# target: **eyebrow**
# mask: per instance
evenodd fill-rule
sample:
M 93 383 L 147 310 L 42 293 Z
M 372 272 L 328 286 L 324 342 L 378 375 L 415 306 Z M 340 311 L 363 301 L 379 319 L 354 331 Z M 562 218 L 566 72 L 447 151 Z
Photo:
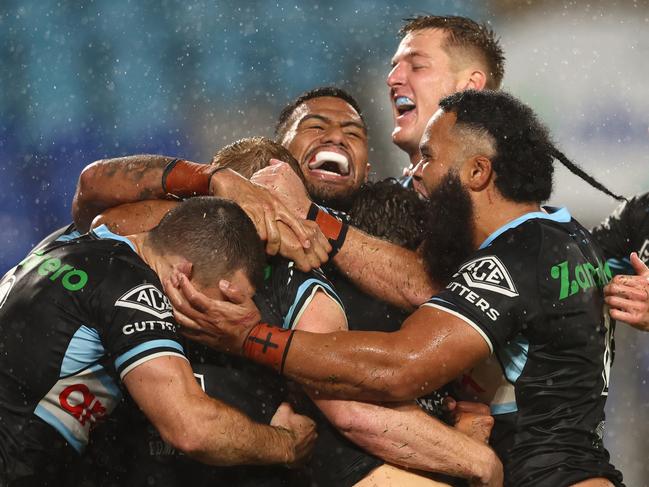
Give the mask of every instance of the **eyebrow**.
M 431 58 L 431 56 L 426 53 L 422 51 L 414 50 L 408 50 L 400 57 L 403 58 L 409 58 L 418 57 Z M 392 57 L 391 64 L 394 66 L 396 63 L 396 57 Z
M 298 126 L 307 121 L 311 119 L 316 119 L 322 121 L 326 123 L 332 123 L 333 121 L 329 118 L 322 115 L 316 114 L 308 114 L 303 117 L 298 124 Z M 363 130 L 365 132 L 367 132 L 367 129 L 364 123 L 352 120 L 348 120 L 340 123 L 341 127 L 353 126 Z

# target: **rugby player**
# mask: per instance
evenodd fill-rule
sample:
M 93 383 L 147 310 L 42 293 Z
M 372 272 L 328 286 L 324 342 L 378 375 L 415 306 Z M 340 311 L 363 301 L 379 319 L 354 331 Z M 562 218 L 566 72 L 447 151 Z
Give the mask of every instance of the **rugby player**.
M 579 169 L 554 147 L 545 128 L 539 123 L 530 109 L 505 93 L 472 90 L 445 98 L 429 124 L 420 147 L 423 159 L 416 173 L 420 190 L 430 198 L 429 236 L 447 235 L 444 239 L 428 238 L 423 252 L 433 280 L 450 283 L 410 317 L 396 333 L 357 332 L 322 334 L 283 331 L 259 322 L 252 301 L 243 300 L 233 284 L 222 283 L 221 289 L 231 302 L 208 299 L 180 275 L 177 288 L 168 292 L 183 325 L 203 332 L 201 339 L 212 346 L 238 352 L 324 394 L 353 399 L 399 401 L 418 397 L 443 385 L 493 354 L 502 362 L 503 372 L 514 386 L 515 396 L 508 413 L 496 417 L 497 450 L 504 462 L 506 485 L 599 485 L 622 485 L 622 475 L 609 463 L 609 456 L 602 443 L 604 412 L 611 361 L 613 326 L 604 310 L 602 289 L 610 277 L 603 255 L 587 232 L 565 210 L 539 206 L 551 195 L 554 158 L 578 173 Z M 278 346 L 270 355 L 256 342 L 262 337 Z M 243 312 L 250 313 L 251 320 L 233 322 L 229 316 L 241 316 Z
M 200 198 L 181 204 L 149 232 L 122 238 L 101 227 L 77 239 L 61 238 L 31 254 L 6 274 L 0 283 L 0 329 L 3 347 L 0 362 L 0 485 L 61 485 L 68 465 L 85 449 L 93 427 L 112 412 L 121 395 L 121 384 L 168 443 L 199 461 L 216 465 L 299 463 L 309 452 L 316 436 L 312 420 L 293 414 L 287 404 L 278 410 L 270 426 L 254 422 L 239 411 L 205 395 L 194 378 L 177 333 L 177 326 L 160 282 L 180 267 L 198 287 L 215 298 L 220 293 L 213 283 L 228 275 L 251 294 L 261 279 L 264 255 L 256 230 L 243 211 L 231 202 L 214 198 Z
M 413 405 L 392 409 L 369 404 L 321 399 L 315 396 L 316 404 L 344 435 L 386 461 L 413 468 L 443 472 L 455 476 L 476 479 L 482 485 L 500 485 L 500 463 L 487 447 L 435 421 Z M 292 269 L 292 263 L 274 262 L 270 269 L 272 279 L 266 281 L 260 297 L 266 305 L 265 318 L 285 328 L 324 332 L 346 329 L 347 323 L 337 295 L 321 273 L 304 274 Z M 417 482 L 431 486 L 430 481 L 388 466 L 380 467 L 383 462 L 363 452 L 343 439 L 326 424 L 322 423 L 323 435 L 317 443 L 311 467 L 314 482 L 321 484 L 352 485 L 360 481 L 385 484 L 386 477 L 395 482 Z M 192 362 L 203 383 L 210 387 L 208 393 L 228 400 L 257 419 L 264 418 L 256 409 L 255 393 L 265 397 L 264 403 L 272 402 L 284 388 L 265 372 L 226 359 L 227 368 L 221 365 L 225 359 L 213 357 L 199 349 Z M 236 167 L 245 178 L 271 157 L 293 158 L 281 147 L 261 137 L 236 142 L 218 152 L 211 162 L 219 168 Z M 161 215 L 177 202 L 149 201 L 138 204 L 129 204 L 106 211 L 93 224 L 105 223 L 124 232 L 143 231 L 156 224 Z M 242 470 L 223 472 L 199 470 L 190 466 L 180 472 L 162 467 L 163 458 L 142 472 L 142 460 L 147 460 L 140 455 L 138 476 L 144 474 L 175 486 L 177 479 L 222 477 L 235 478 L 239 484 L 259 484 L 262 477 L 265 485 L 273 485 L 272 480 L 280 481 L 277 472 L 246 471 Z M 133 160 L 104 161 L 104 165 L 133 165 Z M 474 422 L 469 416 L 468 428 L 481 428 L 486 424 L 479 418 Z M 103 188 L 101 181 L 95 180 L 91 185 Z M 485 441 L 492 423 L 488 421 Z M 153 156 L 148 156 L 148 165 L 154 162 Z M 393 184 L 400 192 L 408 190 Z M 296 170 L 298 165 L 294 162 L 290 165 Z M 197 349 L 188 345 L 190 353 Z M 400 217 L 405 213 L 401 211 L 395 215 Z

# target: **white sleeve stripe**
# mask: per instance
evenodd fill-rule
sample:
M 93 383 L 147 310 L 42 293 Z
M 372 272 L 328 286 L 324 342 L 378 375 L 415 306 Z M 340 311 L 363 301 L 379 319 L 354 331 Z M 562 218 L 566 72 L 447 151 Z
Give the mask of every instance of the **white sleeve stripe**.
M 337 306 L 341 311 L 345 319 L 345 324 L 348 329 L 347 317 L 345 311 L 340 302 L 337 298 L 334 298 L 328 290 L 323 286 L 317 283 L 312 289 L 310 294 L 304 301 L 298 312 L 295 317 L 292 321 L 290 325 L 292 330 L 298 324 L 303 313 L 304 313 L 318 291 L 320 291 L 327 295 Z
M 172 351 L 163 351 L 148 355 L 134 362 L 125 368 L 120 374 L 120 379 L 123 380 L 126 375 L 135 368 L 140 365 L 150 360 L 163 356 L 175 356 L 180 357 L 188 361 L 188 359 L 183 355 L 179 353 Z
M 483 338 L 486 342 L 490 350 L 490 353 L 493 354 L 494 350 L 493 346 L 491 341 L 484 331 L 475 323 L 469 319 L 465 316 L 455 311 L 440 305 L 433 303 L 427 302 L 421 305 L 435 308 L 441 310 L 450 314 L 460 319 L 465 322 L 477 331 Z

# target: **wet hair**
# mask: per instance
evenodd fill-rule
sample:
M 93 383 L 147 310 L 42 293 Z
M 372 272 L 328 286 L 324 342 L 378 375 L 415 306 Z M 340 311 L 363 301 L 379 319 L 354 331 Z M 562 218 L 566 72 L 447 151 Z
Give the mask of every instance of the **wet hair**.
M 413 250 L 417 248 L 422 242 L 426 215 L 426 203 L 420 198 L 416 192 L 404 187 L 393 177 L 382 181 L 366 183 L 360 188 L 353 198 L 349 212 L 352 225 L 369 234 L 389 241 L 400 246 Z
M 553 164 L 554 159 L 558 159 L 565 167 L 597 189 L 618 200 L 625 199 L 612 192 L 571 161 L 554 146 L 547 129 L 538 119 L 532 110 L 514 97 L 504 92 L 487 90 L 480 91 L 469 90 L 451 95 L 441 100 L 439 105 L 443 111 L 455 113 L 457 117 L 454 129 L 464 141 L 473 136 L 488 140 L 493 147 L 494 155 L 490 157 L 495 175 L 494 183 L 499 192 L 507 199 L 518 202 L 542 202 L 548 200 L 552 192 Z
M 264 247 L 252 222 L 243 210 L 232 201 L 213 197 L 193 197 L 185 200 L 166 214 L 157 226 L 148 233 L 147 241 L 158 254 L 174 254 L 182 256 L 193 264 L 192 277 L 200 286 L 217 285 L 219 279 L 229 277 L 238 270 L 242 270 L 256 289 L 263 283 L 263 271 L 266 260 Z
M 283 146 L 265 137 L 250 137 L 241 139 L 220 149 L 213 157 L 211 163 L 218 167 L 229 168 L 235 171 L 244 177 L 248 179 L 257 171 L 268 166 L 271 158 L 278 159 L 287 163 L 300 178 L 304 181 L 304 177 L 297 161 L 289 151 Z
M 358 114 L 365 123 L 361 109 L 356 99 L 346 91 L 341 88 L 330 86 L 316 88 L 308 91 L 300 95 L 285 106 L 280 113 L 275 128 L 275 140 L 281 142 L 287 132 L 290 118 L 297 108 L 307 101 L 315 98 L 328 97 L 338 98 L 348 103 Z
M 443 47 L 453 60 L 453 50 L 460 51 L 479 60 L 485 65 L 487 78 L 486 89 L 496 89 L 500 88 L 504 75 L 505 57 L 495 32 L 485 24 L 480 24 L 468 18 L 459 16 L 445 16 L 424 15 L 405 19 L 406 24 L 398 32 L 403 36 L 415 31 L 426 29 L 434 29 L 443 30 L 447 34 Z

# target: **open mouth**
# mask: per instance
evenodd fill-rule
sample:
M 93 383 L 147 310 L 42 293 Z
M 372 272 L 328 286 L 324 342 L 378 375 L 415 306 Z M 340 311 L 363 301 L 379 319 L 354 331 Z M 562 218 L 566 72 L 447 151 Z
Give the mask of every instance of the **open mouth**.
M 415 102 L 408 97 L 404 96 L 399 96 L 394 99 L 395 106 L 399 116 L 403 115 L 417 108 Z
M 310 170 L 317 170 L 321 172 L 342 176 L 347 176 L 350 172 L 350 166 L 348 158 L 344 155 L 337 152 L 327 151 L 319 151 L 308 161 L 308 166 Z

